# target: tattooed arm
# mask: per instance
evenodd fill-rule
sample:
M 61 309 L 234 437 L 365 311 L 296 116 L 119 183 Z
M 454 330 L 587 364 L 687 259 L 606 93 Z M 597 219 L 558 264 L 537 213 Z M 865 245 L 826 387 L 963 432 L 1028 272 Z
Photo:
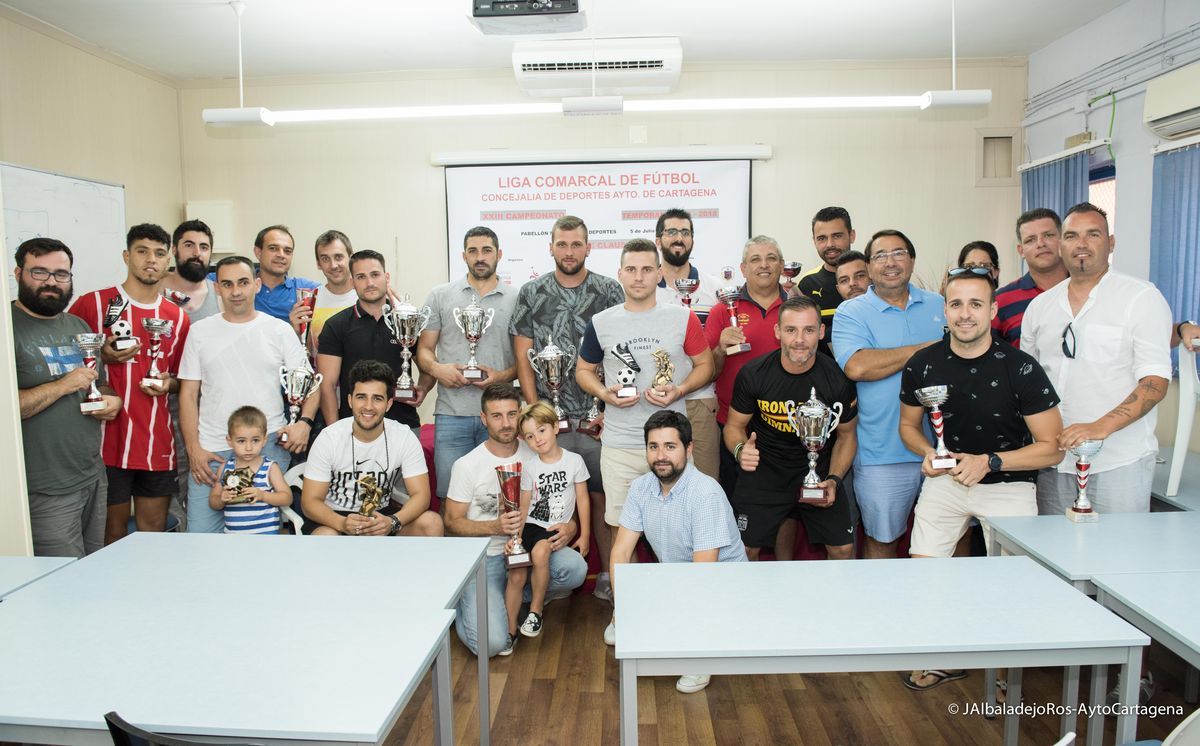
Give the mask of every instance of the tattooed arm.
M 1159 376 L 1147 376 L 1139 380 L 1137 387 L 1118 405 L 1099 419 L 1090 423 L 1077 423 L 1065 428 L 1059 438 L 1059 447 L 1065 450 L 1085 440 L 1096 439 L 1105 439 L 1115 432 L 1131 424 L 1147 414 L 1164 398 L 1168 387 L 1168 380 Z

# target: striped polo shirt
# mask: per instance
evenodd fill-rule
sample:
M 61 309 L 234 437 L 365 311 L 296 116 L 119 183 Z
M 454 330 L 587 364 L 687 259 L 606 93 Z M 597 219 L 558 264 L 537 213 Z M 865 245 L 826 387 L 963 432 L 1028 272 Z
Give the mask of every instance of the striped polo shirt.
M 996 291 L 997 314 L 992 323 L 994 329 L 1008 342 L 1013 346 L 1019 348 L 1020 344 L 1022 319 L 1031 300 L 1041 294 L 1043 290 L 1037 286 L 1030 273 L 1028 273 Z

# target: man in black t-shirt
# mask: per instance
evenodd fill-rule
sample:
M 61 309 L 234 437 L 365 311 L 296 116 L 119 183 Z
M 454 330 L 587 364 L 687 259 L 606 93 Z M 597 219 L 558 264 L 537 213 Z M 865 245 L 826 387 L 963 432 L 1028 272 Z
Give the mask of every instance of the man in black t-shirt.
M 818 351 L 833 357 L 830 346 L 836 309 L 843 299 L 838 290 L 836 274 L 836 261 L 850 249 L 855 239 L 855 234 L 848 211 L 843 207 L 831 206 L 820 209 L 812 218 L 811 225 L 813 245 L 822 262 L 801 276 L 797 284 L 799 292 L 813 299 L 820 308 L 822 322 L 825 328 L 823 337 L 818 344 Z
M 850 559 L 853 554 L 854 525 L 848 501 L 840 484 L 852 464 L 856 448 L 857 394 L 855 384 L 847 378 L 833 359 L 816 352 L 822 329 L 819 306 L 805 295 L 787 299 L 781 306 L 775 332 L 781 348 L 748 362 L 736 376 L 723 439 L 738 462 L 739 471 L 732 502 L 749 558 L 757 559 L 760 547 L 774 545 L 778 527 L 797 508 L 811 542 L 824 544 L 829 559 Z M 807 450 L 789 422 L 788 410 L 806 402 L 815 389 L 816 397 L 831 408 L 841 407 L 841 420 L 818 455 L 817 470 L 826 497 L 823 503 L 797 503 L 803 480 L 808 471 Z

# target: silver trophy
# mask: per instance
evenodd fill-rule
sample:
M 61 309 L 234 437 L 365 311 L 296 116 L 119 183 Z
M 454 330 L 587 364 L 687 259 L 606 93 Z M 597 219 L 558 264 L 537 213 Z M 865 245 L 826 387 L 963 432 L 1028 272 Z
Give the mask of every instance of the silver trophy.
M 740 295 L 740 288 L 736 286 L 727 286 L 718 290 L 716 294 L 719 300 L 726 304 L 730 314 L 730 326 L 735 329 L 739 326 L 737 318 L 736 303 Z M 726 355 L 735 355 L 740 353 L 747 352 L 751 349 L 751 345 L 747 342 L 731 345 L 726 348 Z
M 566 351 L 557 347 L 550 338 L 547 338 L 547 345 L 536 353 L 532 348 L 526 351 L 529 361 L 538 377 L 545 381 L 547 388 L 550 392 L 559 425 L 558 432 L 567 432 L 571 429 L 565 414 L 559 404 L 559 395 L 568 373 L 575 360 L 576 348 L 569 345 Z
M 944 441 L 944 421 L 940 406 L 948 400 L 948 385 L 936 385 L 920 388 L 915 391 L 915 395 L 924 406 L 930 408 L 930 418 L 934 434 L 936 439 L 935 454 L 931 461 L 931 468 L 936 469 L 953 469 L 957 464 L 955 458 L 951 455 Z
M 318 390 L 323 378 L 322 374 L 314 374 L 312 370 L 305 366 L 289 369 L 285 366 L 281 366 L 279 373 L 281 386 L 289 407 L 288 425 L 293 424 L 297 421 L 303 402 L 309 398 Z M 287 434 L 283 432 L 280 436 L 280 442 L 287 443 Z
M 94 371 L 98 370 L 97 354 L 105 342 L 105 335 L 101 333 L 85 333 L 74 335 L 74 344 L 81 350 L 85 367 Z M 84 400 L 80 405 L 80 412 L 89 413 L 104 409 L 105 403 L 95 381 L 93 381 Z
M 463 377 L 469 381 L 478 381 L 485 378 L 485 373 L 479 366 L 476 356 L 477 346 L 484 333 L 490 326 L 496 313 L 494 308 L 485 309 L 478 305 L 478 298 L 473 296 L 470 304 L 464 309 L 456 308 L 452 311 L 455 323 L 467 339 L 469 346 L 469 358 L 462 372 Z
M 690 295 L 696 291 L 700 283 L 698 279 L 686 278 L 683 278 L 674 280 L 674 286 L 680 296 L 681 301 L 683 305 L 690 308 L 692 300 Z
M 799 501 L 821 501 L 825 499 L 825 491 L 818 486 L 822 481 L 815 470 L 820 452 L 840 422 L 843 411 L 842 402 L 835 402 L 832 408 L 823 403 L 817 396 L 812 387 L 809 400 L 799 405 L 791 401 L 787 402 L 787 415 L 789 424 L 808 452 L 809 471 L 804 478 L 800 492 Z
M 802 268 L 802 263 L 797 261 L 789 261 L 782 264 L 781 276 L 784 280 L 783 284 L 786 288 L 790 289 L 794 287 L 795 278 L 800 275 Z
M 161 377 L 161 372 L 158 368 L 157 363 L 161 353 L 162 339 L 171 337 L 173 329 L 173 320 L 158 318 L 142 318 L 142 324 L 150 339 L 148 354 L 150 358 L 150 366 L 146 377 L 142 379 L 142 386 L 162 387 L 165 383 Z
M 599 407 L 600 398 L 593 396 L 591 399 L 591 405 L 579 422 L 576 432 L 584 433 L 595 437 L 599 435 L 602 428 L 601 415 Z M 597 375 L 601 382 L 604 382 L 603 366 L 598 366 L 596 370 Z
M 636 375 L 642 370 L 630 351 L 627 344 L 622 343 L 616 345 L 608 351 L 625 365 L 616 371 L 617 382 L 620 386 L 615 394 L 619 398 L 630 398 L 635 397 L 639 394 L 636 385 Z
M 411 349 L 416 343 L 418 338 L 427 326 L 431 312 L 428 306 L 418 309 L 408 302 L 408 295 L 402 295 L 396 304 L 384 306 L 384 321 L 395 340 L 401 347 L 401 371 L 396 383 L 395 399 L 404 402 L 415 401 L 416 396 L 413 378 L 410 374 Z
M 1087 496 L 1087 486 L 1090 468 L 1090 458 L 1098 453 L 1102 449 L 1103 440 L 1085 440 L 1068 449 L 1076 458 L 1076 474 L 1078 493 L 1073 505 L 1066 512 L 1066 516 L 1075 523 L 1094 523 L 1099 521 L 1099 515 L 1095 511 Z

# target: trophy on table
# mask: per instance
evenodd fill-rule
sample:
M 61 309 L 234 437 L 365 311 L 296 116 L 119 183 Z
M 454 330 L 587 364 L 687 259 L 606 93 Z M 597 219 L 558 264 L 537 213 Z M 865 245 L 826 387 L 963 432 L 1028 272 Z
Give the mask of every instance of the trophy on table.
M 253 473 L 249 467 L 239 467 L 226 472 L 224 478 L 224 486 L 231 490 L 235 490 L 237 494 L 235 498 L 226 503 L 230 505 L 252 503 L 254 498 L 244 492 L 252 486 L 253 480 Z
M 1090 468 L 1090 458 L 1098 453 L 1102 449 L 1103 440 L 1085 440 L 1068 449 L 1076 458 L 1076 476 L 1078 493 L 1073 505 L 1066 510 L 1066 516 L 1075 523 L 1094 523 L 1099 521 L 1099 515 L 1095 511 L 1087 496 L 1087 486 Z
M 74 335 L 74 344 L 82 351 L 84 366 L 93 371 L 98 371 L 97 354 L 105 342 L 105 335 L 101 333 L 84 333 Z M 106 406 L 102 395 L 97 386 L 96 381 L 92 381 L 84 400 L 80 405 L 80 412 L 89 413 L 101 410 Z
M 739 327 L 737 316 L 736 303 L 740 295 L 740 289 L 736 286 L 727 286 L 718 290 L 716 294 L 719 300 L 726 304 L 730 314 L 730 327 L 735 328 Z M 734 355 L 750 351 L 751 345 L 747 342 L 731 345 L 726 348 L 726 355 Z
M 401 371 L 396 383 L 395 399 L 402 402 L 410 402 L 416 400 L 415 384 L 410 372 L 410 363 L 412 356 L 410 348 L 416 344 L 418 338 L 427 326 L 431 312 L 428 306 L 418 309 L 409 303 L 407 294 L 400 297 L 396 304 L 386 306 L 384 310 L 384 321 L 396 342 L 401 348 Z
M 462 371 L 463 378 L 473 382 L 483 380 L 486 376 L 485 372 L 480 368 L 476 355 L 477 346 L 484 333 L 490 326 L 496 313 L 494 308 L 485 309 L 478 305 L 478 298 L 473 296 L 471 302 L 465 309 L 457 308 L 452 309 L 455 323 L 467 339 L 469 346 L 469 357 L 465 366 Z
M 629 398 L 638 396 L 638 391 L 635 384 L 637 375 L 641 369 L 626 343 L 618 343 L 608 351 L 625 365 L 618 369 L 616 374 L 617 382 L 620 386 L 615 394 L 619 398 Z
M 784 284 L 789 288 L 792 287 L 794 279 L 799 275 L 802 269 L 802 263 L 797 261 L 789 261 L 782 264 L 781 276 L 786 280 Z
M 593 396 L 591 399 L 591 405 L 580 420 L 576 432 L 584 433 L 593 436 L 598 436 L 602 428 L 601 415 L 599 407 L 600 398 Z M 596 373 L 603 385 L 604 379 L 603 366 L 597 366 Z
M 521 462 L 514 462 L 507 464 L 503 464 L 495 467 L 500 487 L 499 509 L 501 513 L 513 512 L 520 509 L 520 502 Z M 529 552 L 523 546 L 519 530 L 512 534 L 512 544 L 511 551 L 506 557 L 506 565 L 508 569 L 514 569 L 531 566 L 532 562 Z
M 547 387 L 551 394 L 552 401 L 558 421 L 558 433 L 570 431 L 570 425 L 559 403 L 560 391 L 565 382 L 565 378 L 574 362 L 576 351 L 575 346 L 570 346 L 564 351 L 555 345 L 548 336 L 546 346 L 536 353 L 532 348 L 527 351 L 528 360 L 538 377 L 545 381 Z
M 294 424 L 298 419 L 302 404 L 318 390 L 323 378 L 322 374 L 314 374 L 312 370 L 306 366 L 289 369 L 285 366 L 281 366 L 279 373 L 281 386 L 289 407 L 288 425 Z M 280 442 L 287 443 L 287 433 L 281 433 Z
M 931 461 L 931 468 L 936 469 L 950 469 L 955 467 L 957 463 L 954 457 L 950 453 L 944 442 L 944 421 L 940 406 L 948 400 L 948 386 L 942 385 L 936 385 L 917 389 L 915 395 L 924 407 L 930 407 L 930 418 L 934 434 L 936 438 L 935 454 Z
M 362 475 L 357 481 L 358 488 L 361 499 L 359 514 L 371 518 L 384 503 L 384 489 L 378 485 L 375 474 L 369 473 Z
M 657 349 L 652 354 L 652 358 L 655 364 L 656 369 L 652 384 L 653 387 L 660 392 L 666 387 L 673 384 L 675 372 L 675 366 L 668 353 L 662 349 Z
M 139 343 L 133 335 L 133 329 L 129 322 L 122 318 L 129 305 L 128 300 L 119 293 L 108 300 L 101 326 L 106 330 L 111 331 L 116 338 L 113 343 L 114 350 L 121 351 L 127 350 Z
M 174 323 L 172 319 L 152 318 L 142 318 L 142 324 L 150 338 L 148 354 L 150 359 L 150 365 L 147 375 L 141 382 L 143 386 L 163 387 L 164 383 L 157 365 L 158 360 L 161 354 L 162 339 L 171 337 Z
M 297 291 L 297 299 L 302 303 L 304 308 L 309 312 L 310 318 L 315 306 L 316 299 L 318 288 L 299 288 Z M 300 332 L 299 337 L 302 347 L 308 351 L 308 336 L 311 324 L 311 320 L 300 324 Z
M 809 400 L 799 405 L 791 401 L 786 402 L 788 422 L 808 452 L 809 471 L 803 480 L 799 501 L 821 501 L 825 499 L 825 492 L 819 485 L 822 481 L 815 470 L 820 452 L 840 422 L 843 411 L 842 402 L 835 402 L 833 407 L 829 407 L 818 398 L 812 387 Z
M 684 306 L 690 308 L 692 300 L 691 295 L 698 287 L 700 283 L 698 279 L 688 278 L 674 279 L 674 286 L 680 296 L 681 301 Z

